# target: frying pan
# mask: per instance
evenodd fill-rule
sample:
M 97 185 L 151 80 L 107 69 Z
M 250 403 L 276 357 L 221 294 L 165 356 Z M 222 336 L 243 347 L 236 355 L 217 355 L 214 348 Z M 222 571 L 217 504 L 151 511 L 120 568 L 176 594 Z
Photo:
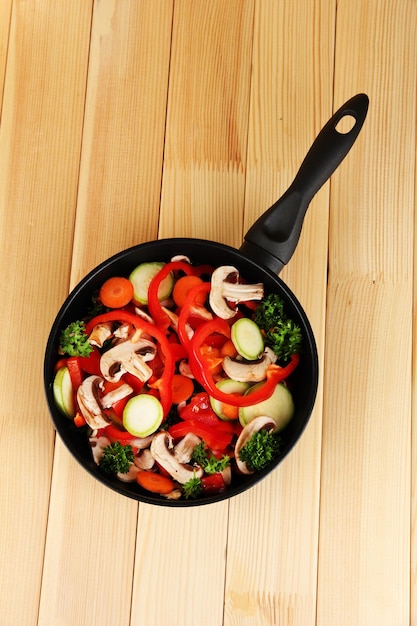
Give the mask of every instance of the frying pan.
M 277 275 L 293 254 L 299 238 L 305 213 L 312 198 L 333 173 L 352 147 L 366 118 L 369 101 L 365 94 L 357 94 L 340 107 L 320 132 L 306 156 L 292 184 L 280 199 L 259 218 L 247 233 L 240 250 L 212 241 L 194 238 L 168 238 L 140 244 L 116 254 L 93 269 L 71 292 L 60 309 L 52 326 L 46 346 L 44 362 L 44 383 L 47 402 L 54 425 L 63 442 L 74 457 L 89 473 L 106 486 L 125 496 L 148 503 L 169 506 L 192 506 L 216 502 L 243 492 L 265 477 L 285 458 L 301 436 L 310 418 L 316 396 L 319 374 L 317 349 L 311 325 L 301 305 L 294 294 Z M 151 261 L 167 262 L 177 254 L 184 254 L 197 264 L 215 261 L 217 266 L 232 265 L 237 267 L 242 277 L 250 283 L 264 282 L 265 294 L 276 293 L 283 298 L 288 316 L 300 326 L 303 337 L 303 350 L 299 365 L 291 377 L 291 386 L 295 404 L 295 415 L 281 434 L 282 444 L 279 458 L 264 470 L 248 476 L 234 476 L 232 484 L 226 492 L 193 500 L 170 500 L 144 491 L 135 483 L 125 483 L 104 475 L 93 460 L 87 436 L 73 425 L 73 421 L 59 413 L 54 401 L 52 387 L 60 333 L 69 323 L 85 316 L 93 295 L 108 278 L 117 275 L 128 275 L 140 263 Z M 337 127 L 344 117 L 350 118 L 353 125 L 348 132 L 340 132 Z

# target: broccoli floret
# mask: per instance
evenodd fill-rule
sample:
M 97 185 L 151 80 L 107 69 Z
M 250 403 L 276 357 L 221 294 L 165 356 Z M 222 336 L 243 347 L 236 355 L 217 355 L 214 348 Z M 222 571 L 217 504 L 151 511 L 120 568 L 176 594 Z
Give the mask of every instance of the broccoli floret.
M 99 463 L 100 468 L 102 469 L 104 473 L 110 476 L 114 476 L 118 473 L 127 473 L 134 459 L 134 453 L 131 445 L 123 445 L 118 441 L 116 441 L 103 448 L 103 455 Z
M 279 359 L 285 361 L 289 360 L 292 355 L 300 352 L 302 347 L 302 335 L 300 327 L 286 315 L 284 308 L 284 301 L 276 294 L 269 294 L 257 307 L 254 314 L 254 320 L 263 332 L 265 344 L 272 349 Z
M 88 337 L 86 333 L 85 325 L 83 321 L 76 321 L 69 324 L 65 329 L 61 331 L 59 342 L 62 353 L 71 356 L 77 356 L 88 357 L 93 350 L 93 348 L 88 341 Z
M 261 429 L 253 434 L 247 443 L 240 449 L 239 454 L 240 459 L 245 462 L 250 470 L 259 471 L 266 468 L 271 462 L 277 458 L 280 451 L 280 438 L 272 433 L 264 429 Z
M 200 442 L 194 449 L 192 456 L 193 461 L 194 461 L 202 467 L 206 474 L 214 474 L 223 471 L 230 463 L 230 456 L 224 455 L 219 459 L 213 455 L 209 455 L 204 442 Z

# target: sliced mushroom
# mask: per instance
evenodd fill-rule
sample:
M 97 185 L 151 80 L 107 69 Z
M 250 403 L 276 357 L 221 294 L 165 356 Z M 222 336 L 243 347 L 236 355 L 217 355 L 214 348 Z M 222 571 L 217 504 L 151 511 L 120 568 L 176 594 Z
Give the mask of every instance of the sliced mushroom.
M 202 477 L 204 472 L 200 466 L 192 466 L 188 464 L 183 464 L 179 462 L 174 453 L 173 439 L 167 432 L 161 431 L 154 436 L 150 449 L 153 456 L 158 463 L 177 481 L 182 484 L 184 484 L 194 477 Z
M 221 266 L 214 270 L 211 279 L 211 287 L 209 299 L 210 305 L 215 314 L 224 319 L 229 319 L 235 316 L 237 311 L 229 307 L 227 301 L 238 303 L 242 301 L 257 300 L 261 300 L 264 295 L 264 283 L 246 284 L 239 283 L 239 271 L 233 266 Z
M 253 434 L 261 430 L 266 430 L 271 433 L 276 429 L 276 424 L 274 420 L 267 416 L 258 416 L 248 423 L 243 429 L 235 445 L 235 459 L 239 470 L 244 474 L 252 474 L 254 470 L 250 470 L 245 462 L 240 459 L 239 453 L 242 448 L 251 438 Z
M 114 405 L 118 401 L 123 399 L 130 395 L 133 391 L 132 387 L 126 383 L 123 384 L 109 392 L 101 398 L 100 404 L 104 408 L 109 408 Z
M 194 449 L 201 441 L 200 437 L 190 432 L 185 435 L 174 448 L 174 454 L 175 456 L 181 464 L 189 463 L 192 457 Z
M 152 469 L 155 464 L 155 460 L 149 448 L 142 450 L 141 449 L 140 453 L 135 455 L 134 459 L 134 463 L 140 470 L 144 471 L 148 471 Z
M 90 344 L 94 345 L 100 348 L 103 347 L 104 342 L 112 335 L 112 328 L 113 326 L 111 322 L 101 323 L 96 325 L 93 329 L 89 336 L 88 340 Z
M 94 462 L 98 465 L 103 457 L 104 452 L 104 448 L 111 444 L 110 440 L 104 436 L 97 437 L 96 435 L 89 437 L 89 441 L 91 448 Z
M 178 329 L 178 324 L 179 316 L 175 313 L 169 309 L 163 306 L 162 305 L 162 309 L 166 314 L 170 320 L 171 324 L 175 331 L 179 330 Z M 188 339 L 191 339 L 194 333 L 194 331 L 193 330 L 189 324 L 185 324 L 185 328 Z M 205 310 L 210 316 L 209 320 L 210 319 L 212 319 L 212 315 L 205 308 Z
M 189 363 L 187 359 L 182 359 L 179 364 L 179 373 L 189 378 L 194 379 Z
M 266 348 L 259 359 L 251 361 L 237 359 L 227 356 L 223 360 L 223 368 L 228 377 L 236 381 L 245 382 L 260 382 L 266 378 L 267 369 L 271 364 L 276 362 L 277 358 L 273 351 L 269 348 Z
M 105 427 L 110 423 L 107 417 L 104 413 L 99 398 L 104 386 L 103 380 L 99 376 L 93 375 L 86 378 L 79 387 L 77 393 L 77 399 L 80 410 L 86 422 L 91 428 L 96 429 Z
M 136 306 L 135 309 L 135 314 L 142 319 L 147 322 L 151 324 L 154 324 L 154 321 L 152 317 L 142 309 L 141 308 Z
M 156 346 L 152 341 L 142 338 L 135 342 L 129 340 L 121 342 L 107 351 L 101 356 L 100 363 L 100 369 L 105 379 L 112 382 L 118 382 L 124 373 L 129 372 L 143 382 L 149 379 L 152 375 L 152 370 L 146 363 L 154 358 L 156 354 Z
M 141 470 L 133 463 L 132 463 L 129 468 L 128 472 L 124 473 L 119 472 L 118 474 L 117 472 L 117 478 L 122 481 L 125 482 L 134 482 L 136 479 L 137 475 Z
M 184 255 L 175 255 L 175 256 L 171 258 L 171 262 L 182 261 L 183 261 L 186 263 L 191 264 L 191 262 L 190 258 Z

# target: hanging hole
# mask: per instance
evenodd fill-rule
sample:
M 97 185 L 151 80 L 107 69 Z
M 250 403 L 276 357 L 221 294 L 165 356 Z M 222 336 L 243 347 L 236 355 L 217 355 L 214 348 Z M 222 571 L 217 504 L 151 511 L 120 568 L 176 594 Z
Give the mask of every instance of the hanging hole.
M 335 127 L 336 131 L 340 133 L 341 134 L 348 134 L 354 127 L 356 123 L 356 120 L 354 116 L 350 115 L 344 115 L 339 121 L 336 125 Z

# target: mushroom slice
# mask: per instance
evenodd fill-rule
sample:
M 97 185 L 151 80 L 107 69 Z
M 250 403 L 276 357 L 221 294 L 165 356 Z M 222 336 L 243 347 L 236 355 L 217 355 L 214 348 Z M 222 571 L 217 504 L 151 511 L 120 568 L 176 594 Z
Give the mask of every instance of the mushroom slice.
M 252 474 L 254 470 L 250 470 L 245 462 L 240 459 L 239 453 L 241 449 L 251 438 L 254 433 L 264 429 L 271 433 L 276 429 L 276 424 L 274 420 L 267 416 L 258 416 L 248 423 L 243 429 L 235 445 L 235 459 L 239 470 L 244 474 Z
M 107 437 L 103 436 L 99 436 L 95 435 L 90 437 L 89 441 L 91 448 L 94 462 L 98 465 L 100 462 L 104 454 L 104 450 L 111 442 Z
M 174 454 L 175 456 L 181 464 L 189 463 L 192 457 L 194 449 L 201 441 L 200 437 L 195 434 L 190 432 L 185 435 L 174 448 Z
M 271 364 L 276 362 L 277 358 L 273 351 L 269 348 L 266 348 L 260 358 L 252 361 L 240 360 L 227 356 L 223 360 L 223 368 L 228 377 L 236 381 L 243 382 L 262 382 L 266 377 L 267 369 Z
M 142 338 L 135 342 L 130 340 L 124 341 L 111 348 L 102 355 L 100 361 L 100 369 L 104 378 L 111 382 L 118 382 L 124 373 L 129 372 L 143 382 L 147 381 L 152 375 L 152 370 L 146 363 L 154 358 L 156 354 L 156 346 L 152 341 Z
M 101 398 L 100 404 L 104 408 L 109 408 L 114 405 L 118 401 L 123 399 L 130 395 L 133 391 L 132 387 L 125 382 L 118 387 L 109 392 Z
M 162 310 L 166 313 L 171 323 L 171 325 L 176 332 L 178 329 L 178 324 L 179 316 L 175 313 L 166 307 L 162 306 Z M 188 339 L 191 339 L 194 333 L 193 330 L 189 324 L 185 324 L 185 328 Z M 205 319 L 212 319 L 212 316 L 207 309 L 203 309 L 211 316 L 208 318 L 206 317 Z M 200 307 L 203 308 L 205 307 Z
M 263 283 L 249 284 L 243 284 L 239 283 L 239 271 L 233 266 L 221 266 L 215 269 L 211 277 L 211 287 L 209 299 L 210 305 L 215 314 L 224 319 L 229 319 L 235 316 L 237 311 L 229 307 L 227 301 L 237 303 L 242 301 L 255 300 L 261 300 L 264 295 L 264 287 Z
M 88 339 L 89 343 L 98 347 L 101 348 L 106 340 L 112 335 L 112 328 L 113 326 L 111 322 L 103 322 L 105 323 L 100 323 L 95 326 L 90 334 Z
M 191 264 L 191 262 L 190 258 L 184 255 L 177 255 L 171 258 L 171 262 L 182 261 L 186 263 Z
M 137 454 L 135 455 L 134 459 L 134 463 L 140 470 L 144 471 L 148 471 L 152 469 L 155 464 L 155 460 L 149 448 L 142 450 Z
M 204 472 L 200 466 L 193 466 L 186 464 L 182 464 L 176 457 L 174 451 L 173 439 L 167 432 L 161 431 L 154 436 L 150 449 L 155 460 L 177 481 L 182 484 L 184 484 L 194 477 L 202 477 Z
M 107 417 L 104 413 L 100 403 L 99 396 L 104 386 L 103 380 L 99 376 L 93 375 L 85 379 L 77 390 L 77 401 L 81 412 L 85 420 L 90 427 L 94 429 L 98 429 L 108 426 L 109 421 Z

